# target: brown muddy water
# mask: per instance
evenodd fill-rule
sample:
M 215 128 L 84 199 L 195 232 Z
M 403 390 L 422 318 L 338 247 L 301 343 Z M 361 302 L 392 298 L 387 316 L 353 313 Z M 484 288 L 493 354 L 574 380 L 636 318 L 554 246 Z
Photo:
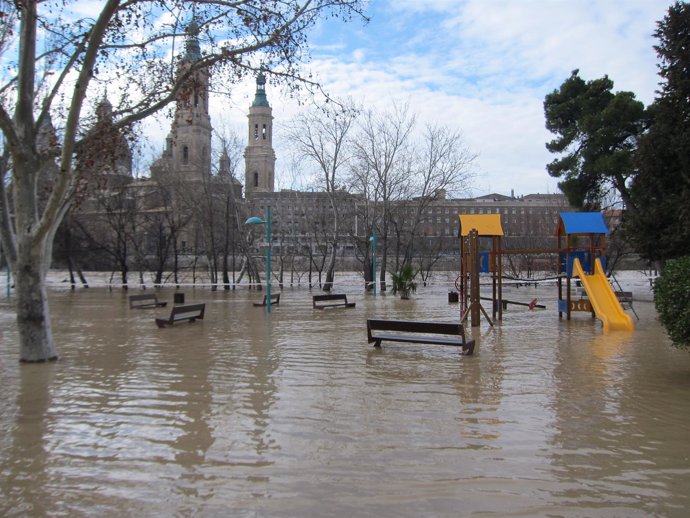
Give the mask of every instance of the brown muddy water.
M 486 322 L 472 331 L 479 344 L 474 356 L 460 357 L 455 348 L 391 343 L 376 351 L 366 340 L 366 317 L 457 320 L 459 306 L 448 303 L 447 287 L 421 288 L 410 302 L 350 289 L 347 297 L 358 304 L 354 309 L 313 311 L 309 289 L 285 289 L 269 319 L 264 309 L 251 306 L 260 295 L 245 289 L 230 292 L 185 288 L 186 302 L 206 302 L 206 320 L 159 330 L 153 320 L 170 309 L 129 310 L 126 292 L 96 288 L 50 292 L 55 337 L 61 359 L 52 364 L 19 365 L 16 329 L 7 298 L 0 298 L 0 490 L 0 516 L 239 516 L 320 517 L 523 516 L 686 517 L 690 511 L 690 356 L 673 348 L 657 322 L 652 303 L 635 302 L 640 319 L 634 332 L 603 334 L 600 322 L 576 313 L 572 321 L 559 321 L 555 307 L 556 287 L 506 288 L 507 299 L 528 301 L 537 296 L 548 308 L 537 312 L 510 305 L 502 323 L 491 329 Z M 171 305 L 174 291 L 165 289 L 157 293 Z

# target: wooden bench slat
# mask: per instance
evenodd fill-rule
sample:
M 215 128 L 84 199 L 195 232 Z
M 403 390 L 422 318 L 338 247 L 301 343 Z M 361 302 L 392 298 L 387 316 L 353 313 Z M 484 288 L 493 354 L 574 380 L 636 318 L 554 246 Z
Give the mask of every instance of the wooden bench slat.
M 449 337 L 446 338 L 420 335 L 402 335 L 378 334 L 374 337 L 379 340 L 404 342 L 413 343 L 425 343 L 454 346 L 462 346 L 463 343 L 462 339 Z
M 145 294 L 129 295 L 129 305 L 130 309 L 143 309 L 159 307 L 165 307 L 167 304 L 167 302 L 159 302 L 156 294 L 151 293 L 149 294 Z
M 278 305 L 280 301 L 280 293 L 276 293 L 278 294 L 271 294 L 271 305 Z M 267 298 L 265 294 L 262 301 L 263 302 L 256 302 L 252 304 L 255 306 L 266 306 L 267 304 Z
M 461 347 L 464 354 L 469 355 L 473 354 L 475 344 L 475 340 L 467 340 L 465 336 L 464 327 L 460 324 L 436 322 L 367 319 L 367 333 L 369 343 L 374 343 L 375 347 L 380 347 L 382 341 L 393 341 L 411 343 L 423 343 Z M 402 334 L 379 333 L 374 335 L 373 331 L 395 331 Z M 414 335 L 405 333 L 423 333 Z
M 204 320 L 205 308 L 205 303 L 193 304 L 181 306 L 176 306 L 172 308 L 170 316 L 166 319 L 160 318 L 156 318 L 155 321 L 159 328 L 171 326 L 176 322 L 187 320 L 193 322 L 197 319 Z
M 619 302 L 626 303 L 632 303 L 633 299 L 633 293 L 628 291 L 616 291 L 615 294 L 619 301 Z
M 460 324 L 441 322 L 411 321 L 393 320 L 385 320 L 369 319 L 368 321 L 373 329 L 380 330 L 390 330 L 406 332 L 427 332 L 432 333 L 458 335 L 464 332 L 461 328 Z
M 321 310 L 328 308 L 343 307 L 348 308 L 355 307 L 356 303 L 347 301 L 347 296 L 344 294 L 329 294 L 325 295 L 313 295 L 313 308 Z

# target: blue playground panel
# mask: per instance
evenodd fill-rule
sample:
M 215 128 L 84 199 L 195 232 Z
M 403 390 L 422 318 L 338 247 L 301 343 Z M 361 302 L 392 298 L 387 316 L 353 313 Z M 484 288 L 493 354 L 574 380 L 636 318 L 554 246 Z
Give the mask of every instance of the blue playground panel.
M 490 252 L 479 252 L 479 273 L 490 273 L 490 266 L 489 268 L 490 262 L 489 260 L 490 256 Z
M 586 272 L 591 272 L 592 266 L 590 257 L 591 255 L 589 251 L 572 251 L 568 257 L 568 263 L 566 269 L 566 258 L 567 254 L 565 252 L 561 252 L 560 257 L 560 271 L 566 271 L 568 277 L 572 277 L 574 259 L 577 258 L 579 259 L 583 269 Z
M 565 251 L 560 253 L 560 267 L 561 271 L 566 271 L 568 277 L 572 277 L 573 263 L 575 258 L 579 259 L 583 269 L 587 273 L 593 273 L 593 265 L 590 252 L 585 250 L 581 250 L 577 251 L 572 251 L 569 256 L 569 262 L 568 260 L 567 271 L 565 265 L 566 255 Z M 601 256 L 600 258 L 603 268 L 606 269 L 606 262 L 605 257 Z

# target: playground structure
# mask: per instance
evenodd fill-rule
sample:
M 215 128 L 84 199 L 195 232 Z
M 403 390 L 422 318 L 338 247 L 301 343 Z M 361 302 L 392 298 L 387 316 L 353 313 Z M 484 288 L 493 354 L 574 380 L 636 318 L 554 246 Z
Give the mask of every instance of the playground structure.
M 623 309 L 605 274 L 602 260 L 604 255 L 608 230 L 601 213 L 592 212 L 588 213 L 561 213 L 556 233 L 558 242 L 559 261 L 558 274 L 558 303 L 559 319 L 565 314 L 569 321 L 573 311 L 589 312 L 601 320 L 604 333 L 613 330 L 633 330 L 634 326 L 632 319 Z M 572 280 L 573 276 L 579 277 L 588 299 L 572 300 Z M 565 282 L 565 299 L 563 288 L 564 278 Z
M 556 231 L 558 247 L 553 250 L 536 250 L 532 252 L 558 254 L 558 303 L 559 319 L 565 313 L 569 321 L 574 310 L 588 312 L 602 320 L 604 333 L 613 330 L 632 330 L 634 326 L 632 319 L 623 309 L 604 272 L 603 257 L 608 231 L 601 212 L 585 213 L 561 213 Z M 502 320 L 502 310 L 510 303 L 527 306 L 531 309 L 538 307 L 535 298 L 530 304 L 504 300 L 502 288 L 502 264 L 501 257 L 516 252 L 502 249 L 501 242 L 503 231 L 499 214 L 481 215 L 459 215 L 460 261 L 460 273 L 455 281 L 459 294 L 461 322 L 465 322 L 469 314 L 472 328 L 480 325 L 480 313 L 484 314 L 491 326 L 495 320 Z M 480 297 L 479 273 L 490 273 L 492 289 L 491 297 Z M 588 297 L 575 300 L 572 297 L 572 276 L 578 277 Z M 492 320 L 480 303 L 482 299 L 492 301 Z M 489 250 L 479 251 L 482 243 L 486 249 L 486 241 L 480 242 L 482 238 L 491 240 Z M 521 249 L 520 253 L 530 252 Z M 563 284 L 565 279 L 565 293 Z
M 460 273 L 455 283 L 460 295 L 459 299 L 460 303 L 461 323 L 466 321 L 469 313 L 472 328 L 480 325 L 480 312 L 484 314 L 491 326 L 496 319 L 502 320 L 503 303 L 502 298 L 502 256 L 501 239 L 504 234 L 501 223 L 501 218 L 499 214 L 489 214 L 485 215 L 459 215 L 460 259 Z M 479 272 L 491 274 L 492 292 L 491 300 L 492 304 L 492 318 L 490 318 L 481 304 L 479 277 Z M 490 239 L 490 251 L 480 252 L 480 238 Z

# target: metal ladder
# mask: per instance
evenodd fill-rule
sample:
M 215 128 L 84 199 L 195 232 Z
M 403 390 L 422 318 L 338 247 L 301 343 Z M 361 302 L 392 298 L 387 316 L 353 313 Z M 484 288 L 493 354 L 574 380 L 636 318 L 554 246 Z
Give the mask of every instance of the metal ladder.
M 613 273 L 610 274 L 610 279 L 614 285 L 617 289 L 618 292 L 623 292 L 622 286 L 620 284 Z M 631 294 L 630 300 L 629 302 L 625 302 L 627 303 L 637 319 L 639 321 L 640 319 L 633 306 L 633 298 Z

